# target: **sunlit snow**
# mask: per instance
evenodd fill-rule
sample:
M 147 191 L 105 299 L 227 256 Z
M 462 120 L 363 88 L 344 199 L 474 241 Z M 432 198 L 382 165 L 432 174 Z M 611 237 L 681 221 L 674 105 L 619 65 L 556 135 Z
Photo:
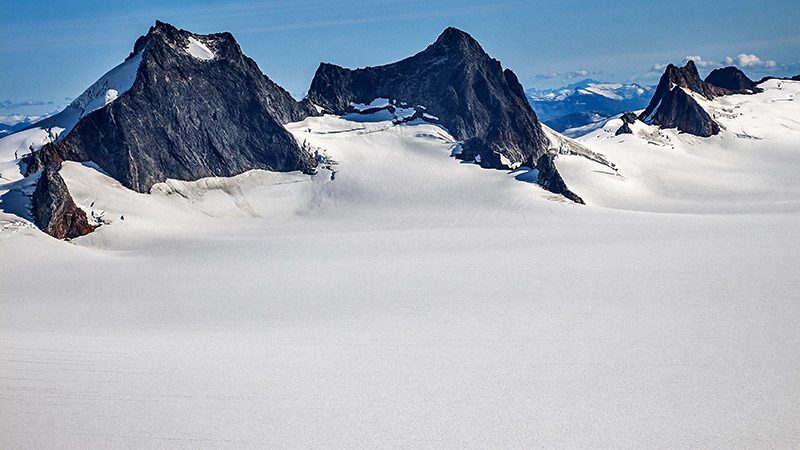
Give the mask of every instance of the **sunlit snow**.
M 188 40 L 187 51 L 194 57 L 198 59 L 206 61 L 214 58 L 214 53 L 208 47 L 208 46 L 201 42 L 197 39 L 191 36 L 189 36 Z
M 633 135 L 614 136 L 619 118 L 573 142 L 545 129 L 567 184 L 589 204 L 578 206 L 537 187 L 533 170 L 488 170 L 452 158 L 460 146 L 446 130 L 429 123 L 358 122 L 325 115 L 286 125 L 299 141 L 325 157 L 316 175 L 250 171 L 235 177 L 159 183 L 146 195 L 127 190 L 89 164 L 66 162 L 61 171 L 77 204 L 106 223 L 93 233 L 66 243 L 48 237 L 6 207 L 23 198 L 6 183 L 0 194 L 0 353 L 0 448 L 215 447 L 377 447 L 690 448 L 798 448 L 800 348 L 800 280 L 800 183 L 799 83 L 769 81 L 761 95 L 720 97 L 707 105 L 724 129 L 717 137 L 699 138 L 636 122 Z M 601 153 L 618 171 L 598 161 Z

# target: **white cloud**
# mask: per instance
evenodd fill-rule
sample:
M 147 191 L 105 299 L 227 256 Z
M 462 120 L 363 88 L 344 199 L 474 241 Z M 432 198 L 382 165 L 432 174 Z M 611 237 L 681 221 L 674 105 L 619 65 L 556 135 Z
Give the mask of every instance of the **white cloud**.
M 715 68 L 725 66 L 736 66 L 746 71 L 748 75 L 755 79 L 762 76 L 786 76 L 788 77 L 800 74 L 800 62 L 790 63 L 783 63 L 770 60 L 763 60 L 758 55 L 742 53 L 734 57 L 732 56 L 726 56 L 719 62 L 704 59 L 701 55 L 688 56 L 684 59 L 683 64 L 692 59 L 699 68 L 708 71 Z M 664 63 L 656 63 L 646 73 L 634 76 L 628 80 L 632 82 L 652 82 L 660 77 L 664 72 L 668 64 Z
M 778 64 L 774 61 L 770 60 L 763 60 L 755 54 L 751 54 L 741 53 L 735 59 L 727 56 L 726 61 L 730 59 L 731 61 L 736 63 L 738 66 L 743 67 L 772 68 L 776 68 Z
M 684 58 L 682 65 L 686 65 L 691 59 L 699 69 L 712 69 L 720 67 L 734 65 L 738 67 L 771 72 L 789 69 L 794 65 L 781 64 L 771 60 L 764 60 L 755 54 L 741 53 L 735 57 L 727 56 L 720 61 L 706 59 L 699 55 L 691 55 Z M 667 64 L 661 63 L 657 63 L 650 68 L 646 75 L 661 74 L 666 69 Z
M 660 63 L 656 63 L 651 67 L 650 72 L 658 72 L 658 73 L 662 72 L 666 69 L 667 65 L 668 64 Z
M 592 75 L 597 75 L 603 72 L 599 70 L 589 70 L 584 69 L 580 70 L 566 72 L 553 72 L 545 74 L 539 74 L 535 77 L 540 80 L 547 80 L 558 79 L 569 80 L 586 77 Z
M 685 56 L 683 63 L 684 65 L 690 61 L 694 61 L 695 65 L 699 68 L 714 68 L 722 66 L 720 62 L 708 60 L 703 59 L 700 55 L 695 55 L 693 56 Z

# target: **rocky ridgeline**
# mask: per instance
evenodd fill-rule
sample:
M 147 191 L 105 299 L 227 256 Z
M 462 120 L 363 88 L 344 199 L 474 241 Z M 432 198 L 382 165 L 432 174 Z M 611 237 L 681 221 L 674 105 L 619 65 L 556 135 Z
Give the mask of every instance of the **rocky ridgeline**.
M 457 139 L 463 141 L 459 158 L 475 161 L 485 168 L 508 168 L 525 164 L 535 166 L 540 157 L 547 152 L 548 144 L 535 113 L 529 105 L 522 87 L 511 70 L 503 69 L 499 61 L 492 59 L 470 35 L 455 28 L 447 28 L 436 41 L 420 53 L 398 62 L 386 65 L 353 70 L 326 63 L 320 64 L 311 85 L 307 99 L 331 114 L 344 114 L 351 112 L 353 104 L 368 104 L 376 98 L 386 98 L 413 106 L 422 105 Z
M 689 61 L 683 68 L 670 64 L 662 76 L 649 105 L 639 117 L 644 122 L 666 128 L 676 128 L 680 131 L 702 137 L 709 137 L 720 133 L 720 126 L 711 116 L 692 96 L 696 94 L 708 100 L 721 96 L 735 94 L 753 94 L 762 91 L 742 71 L 735 67 L 729 67 L 713 70 L 705 80 L 701 79 L 694 61 Z
M 676 128 L 681 131 L 698 136 L 707 137 L 718 134 L 720 130 L 719 126 L 687 90 L 695 93 L 711 101 L 715 96 L 724 94 L 724 90 L 705 82 L 701 79 L 693 61 L 690 61 L 682 68 L 670 64 L 661 78 L 653 98 L 648 106 L 638 118 L 647 123 L 657 125 L 663 128 Z
M 762 92 L 755 82 L 748 77 L 738 68 L 731 66 L 729 67 L 715 69 L 706 77 L 705 82 L 708 84 L 725 90 L 726 93 L 745 94 L 752 94 Z

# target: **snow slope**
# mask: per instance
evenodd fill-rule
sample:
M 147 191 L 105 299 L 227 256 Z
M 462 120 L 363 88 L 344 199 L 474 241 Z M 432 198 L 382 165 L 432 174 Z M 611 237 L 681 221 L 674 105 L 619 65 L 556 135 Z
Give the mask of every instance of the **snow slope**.
M 93 84 L 61 112 L 37 122 L 28 128 L 0 139 L 0 183 L 5 180 L 17 181 L 21 176 L 18 159 L 32 151 L 38 150 L 43 146 L 67 135 L 82 117 L 114 101 L 118 97 L 126 92 L 133 86 L 142 57 L 141 51 L 105 74 Z
M 568 185 L 591 205 L 643 211 L 693 213 L 759 213 L 796 212 L 800 207 L 800 186 L 797 175 L 800 164 L 800 154 L 797 150 L 800 137 L 800 82 L 771 80 L 759 85 L 766 91 L 762 94 L 724 96 L 711 101 L 694 96 L 724 129 L 718 136 L 702 138 L 680 133 L 673 129 L 663 130 L 638 122 L 632 126 L 635 134 L 615 136 L 615 132 L 622 124 L 620 119 L 609 120 L 604 126 L 585 135 L 577 141 L 606 156 L 617 165 L 619 172 L 614 173 L 583 158 L 565 157 L 558 160 L 557 165 Z
M 613 138 L 614 123 L 577 142 L 558 138 L 558 167 L 589 207 L 561 201 L 532 183 L 536 172 L 487 170 L 451 158 L 456 142 L 439 126 L 421 123 L 359 122 L 328 116 L 288 125 L 298 139 L 319 151 L 324 165 L 315 176 L 254 171 L 232 178 L 158 184 L 149 196 L 129 191 L 88 164 L 65 163 L 61 173 L 79 205 L 108 224 L 70 243 L 51 239 L 7 212 L 0 215 L 0 448 L 214 447 L 330 447 L 793 448 L 800 446 L 800 325 L 797 186 L 788 175 L 800 168 L 794 86 L 785 84 L 757 96 L 720 98 L 718 114 L 726 130 L 719 137 L 697 142 L 665 131 L 639 126 L 636 136 Z M 570 154 L 570 147 L 605 153 L 619 170 Z

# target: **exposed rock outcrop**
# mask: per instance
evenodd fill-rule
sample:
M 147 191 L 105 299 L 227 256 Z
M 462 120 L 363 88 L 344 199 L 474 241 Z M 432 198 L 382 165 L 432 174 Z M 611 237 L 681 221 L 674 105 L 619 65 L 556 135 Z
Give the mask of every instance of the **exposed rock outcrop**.
M 630 126 L 636 122 L 637 116 L 632 112 L 624 112 L 620 117 L 623 123 L 617 130 L 615 133 L 615 136 L 618 136 L 622 134 L 634 134 Z
M 676 128 L 680 131 L 702 137 L 708 137 L 719 133 L 720 127 L 702 107 L 687 91 L 694 93 L 710 100 L 720 95 L 731 93 L 725 89 L 709 84 L 700 79 L 697 69 L 693 61 L 689 61 L 684 67 L 680 68 L 670 64 L 661 78 L 657 87 L 656 92 L 649 105 L 639 117 L 644 122 L 666 128 Z
M 50 161 L 68 160 L 92 161 L 124 185 L 139 192 L 147 192 L 153 184 L 168 179 L 193 180 L 209 176 L 231 176 L 253 169 L 312 172 L 315 166 L 313 158 L 281 124 L 317 114 L 309 102 L 297 102 L 284 90 L 264 75 L 253 60 L 245 56 L 231 34 L 197 35 L 158 21 L 146 35 L 137 40 L 130 58 L 142 57 L 132 88 L 103 107 L 82 118 L 66 138 L 47 146 L 28 159 L 28 174 L 39 170 Z
M 569 189 L 557 169 L 554 162 L 556 156 L 548 153 L 545 153 L 537 160 L 536 167 L 539 172 L 537 181 L 543 188 L 553 192 L 559 193 L 569 200 L 579 204 L 585 204 L 581 197 L 580 197 Z
M 92 232 L 96 227 L 88 222 L 85 212 L 78 207 L 73 200 L 62 177 L 61 177 L 56 166 L 48 166 L 42 172 L 33 193 L 31 211 L 36 225 L 43 231 L 58 239 L 72 239 Z
M 502 67 L 499 61 L 492 59 L 469 34 L 454 28 L 447 28 L 434 43 L 416 55 L 389 65 L 352 70 L 326 63 L 320 64 L 309 90 L 308 99 L 330 113 L 343 114 L 350 112 L 352 103 L 368 104 L 378 97 L 406 103 L 411 107 L 422 105 L 456 138 L 463 141 L 461 158 L 478 161 L 481 166 L 489 168 L 503 168 L 535 163 L 547 149 L 547 143 L 535 114 L 528 102 L 522 87 L 513 72 Z
M 705 82 L 709 84 L 733 93 L 742 94 L 753 94 L 763 91 L 757 87 L 755 82 L 747 77 L 741 70 L 733 66 L 713 70 L 706 78 Z
M 625 112 L 620 117 L 623 122 L 627 124 L 634 124 L 638 118 L 637 119 L 637 115 L 633 112 Z
M 623 124 L 616 131 L 614 136 L 618 136 L 622 134 L 633 134 L 633 132 L 631 128 L 630 127 L 628 122 L 623 121 Z

